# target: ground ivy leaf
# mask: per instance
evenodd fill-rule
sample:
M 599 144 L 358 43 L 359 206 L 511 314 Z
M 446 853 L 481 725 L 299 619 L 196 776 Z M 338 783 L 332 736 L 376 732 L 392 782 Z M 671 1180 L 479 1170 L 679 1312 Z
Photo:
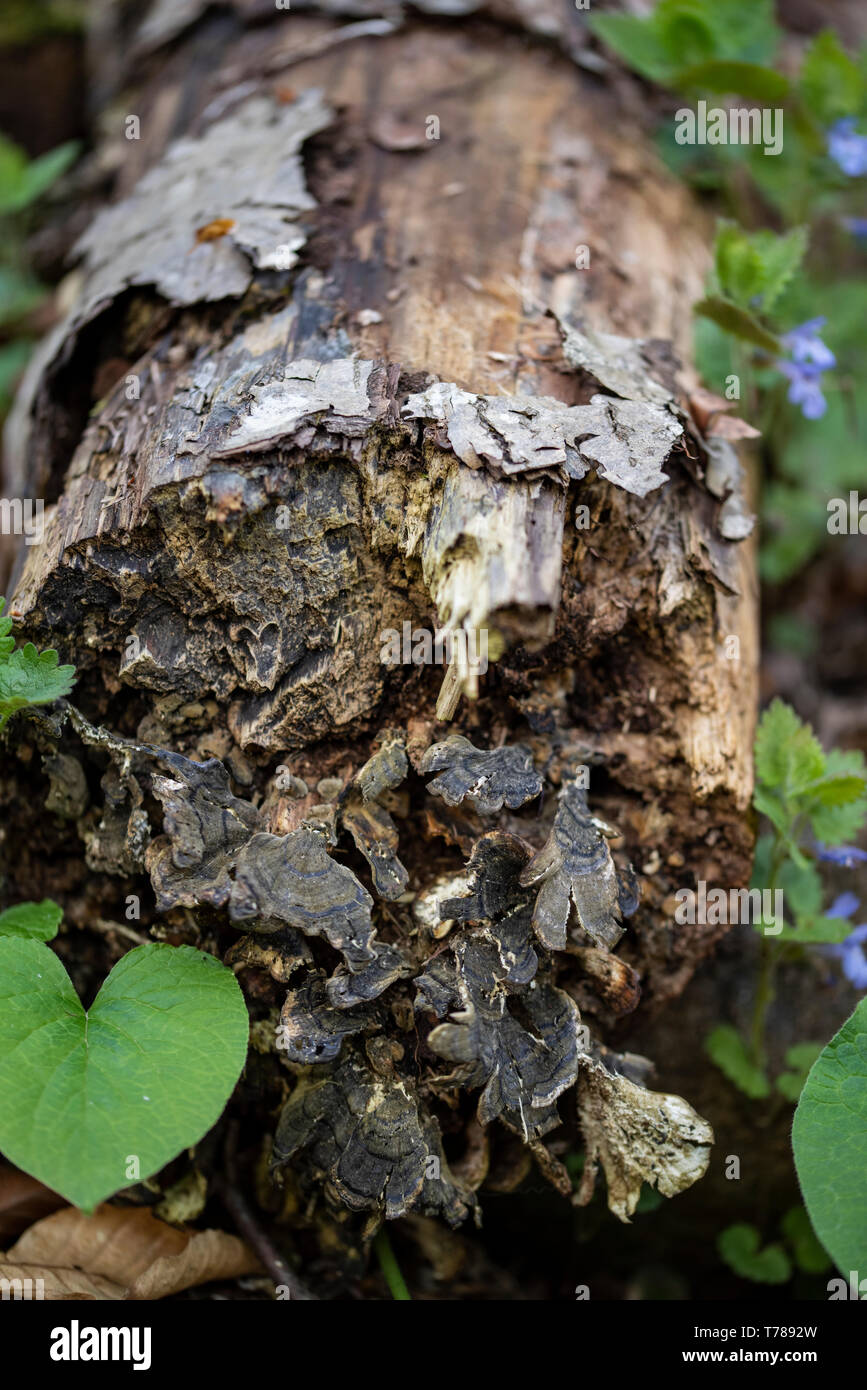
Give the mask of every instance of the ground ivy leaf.
M 791 1276 L 791 1264 L 785 1251 L 780 1244 L 771 1244 L 760 1250 L 760 1237 L 755 1227 L 746 1223 L 739 1223 L 726 1228 L 717 1239 L 718 1252 L 727 1265 L 743 1278 L 763 1283 L 778 1284 L 786 1282 Z
M 716 1027 L 707 1035 L 704 1045 L 706 1053 L 733 1084 L 753 1100 L 767 1097 L 770 1092 L 770 1084 L 763 1070 L 751 1061 L 745 1044 L 737 1030 L 732 1025 L 724 1024 Z
M 57 652 L 52 649 L 39 653 L 33 643 L 27 643 L 0 662 L 0 729 L 17 710 L 27 707 L 51 703 L 70 694 L 75 678 L 75 667 L 71 665 L 59 665 Z
M 46 899 L 39 903 L 30 902 L 18 904 L 0 913 L 0 937 L 7 936 L 30 938 L 42 941 L 47 941 L 56 935 L 62 916 L 62 908 L 51 900 Z
M 863 1158 L 867 1149 L 867 999 L 862 999 L 853 1013 L 821 1053 L 808 1075 L 794 1119 L 792 1136 L 795 1161 L 804 1201 L 817 1237 L 843 1273 L 864 1268 L 867 1257 L 867 1167 Z
M 86 1211 L 131 1181 L 130 1159 L 138 1158 L 138 1175 L 144 1180 L 204 1134 L 218 1118 L 245 1062 L 249 1017 L 235 976 L 213 957 L 189 947 L 148 944 L 130 951 L 115 966 L 86 1013 L 59 958 L 37 940 L 0 937 L 0 1150 L 13 1162 Z

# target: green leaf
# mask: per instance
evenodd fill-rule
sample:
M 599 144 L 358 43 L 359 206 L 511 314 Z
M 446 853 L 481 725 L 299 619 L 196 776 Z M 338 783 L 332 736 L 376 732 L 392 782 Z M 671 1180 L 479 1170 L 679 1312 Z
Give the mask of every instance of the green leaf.
M 785 796 L 793 786 L 821 778 L 826 768 L 825 754 L 809 726 L 801 721 L 793 709 L 779 699 L 775 699 L 760 718 L 755 742 L 755 758 L 756 776 L 767 787 L 781 790 Z
M 789 942 L 802 945 L 839 944 L 851 934 L 851 924 L 844 919 L 819 916 L 808 918 L 794 927 L 785 926 L 782 932 L 775 938 L 777 942 Z
M 746 1046 L 737 1029 L 729 1024 L 716 1026 L 707 1036 L 704 1045 L 706 1053 L 730 1081 L 751 1099 L 761 1099 L 770 1095 L 770 1084 L 764 1072 L 751 1061 Z
M 716 278 L 723 295 L 740 305 L 747 306 L 753 298 L 759 295 L 763 281 L 763 268 L 759 251 L 747 233 L 734 223 L 723 220 L 718 226 L 714 249 Z
M 150 943 L 130 951 L 115 966 L 86 1013 L 63 966 L 51 949 L 34 940 L 2 938 L 0 942 L 0 1149 L 9 1160 L 87 1211 L 132 1180 L 130 1165 L 137 1160 L 136 1178 L 147 1179 L 184 1149 L 196 1143 L 218 1119 L 244 1064 L 249 1029 L 246 1005 L 234 975 L 215 958 L 192 948 Z
M 79 152 L 79 142 L 68 142 L 30 162 L 22 149 L 4 137 L 0 136 L 0 214 L 9 214 L 21 211 L 37 200 L 60 176 L 73 163 Z
M 831 1267 L 831 1260 L 815 1235 L 806 1210 L 801 1204 L 789 1209 L 783 1217 L 781 1228 L 792 1248 L 796 1263 L 801 1270 L 807 1273 L 823 1273 Z
M 62 917 L 62 908 L 51 900 L 45 899 L 38 903 L 31 902 L 19 904 L 0 913 L 0 936 L 14 936 L 46 941 L 53 938 L 56 934 Z
M 711 295 L 697 302 L 694 306 L 694 312 L 711 320 L 725 331 L 742 340 L 750 343 L 775 356 L 780 355 L 783 350 L 779 339 L 771 333 L 746 309 L 723 296 Z
M 664 84 L 673 69 L 672 57 L 667 47 L 654 31 L 650 21 L 630 16 L 616 14 L 606 15 L 590 15 L 588 22 L 592 32 L 606 44 L 634 70 L 652 81 Z
M 821 911 L 824 892 L 821 876 L 813 863 L 807 861 L 802 867 L 789 859 L 782 865 L 779 876 L 779 886 L 783 889 L 787 909 L 798 922 L 816 917 Z
M 762 1283 L 779 1284 L 787 1282 L 791 1276 L 791 1264 L 783 1247 L 778 1244 L 771 1244 L 760 1250 L 760 1236 L 756 1228 L 746 1223 L 737 1223 L 722 1231 L 717 1239 L 717 1249 L 724 1262 L 737 1274 L 743 1278 Z
M 12 629 L 12 618 L 2 615 L 5 607 L 5 598 L 0 597 L 0 664 L 4 661 L 14 649 L 15 643 L 14 637 L 10 636 Z
M 0 730 L 13 713 L 23 708 L 53 703 L 71 692 L 74 683 L 75 667 L 70 665 L 59 665 L 57 652 L 52 649 L 39 653 L 33 643 L 27 643 L 24 647 L 13 652 L 9 658 L 0 665 Z
M 842 1272 L 867 1269 L 867 1061 L 867 1001 L 865 997 L 822 1052 L 809 1073 L 794 1118 L 792 1139 L 796 1168 L 804 1200 L 815 1234 Z
M 846 806 L 818 807 L 812 810 L 809 817 L 811 826 L 816 839 L 824 843 L 834 845 L 846 843 L 852 840 L 862 828 L 867 817 L 867 805 L 862 799 Z
M 23 185 L 24 206 L 33 203 L 59 179 L 75 161 L 80 151 L 80 144 L 76 141 L 70 141 L 39 157 L 29 163 L 24 176 Z
M 75 667 L 71 665 L 59 665 L 57 652 L 51 649 L 40 654 L 32 643 L 13 651 L 14 641 L 9 635 L 12 624 L 10 619 L 2 616 L 5 600 L 0 597 L 0 731 L 13 713 L 23 708 L 51 703 L 69 694 L 74 683 Z
M 802 226 L 793 229 L 784 235 L 778 235 L 773 232 L 764 230 L 752 234 L 752 242 L 759 254 L 762 265 L 762 284 L 761 288 L 763 312 L 770 313 L 778 298 L 802 264 L 808 246 L 809 236 L 807 228 Z
M 776 1088 L 785 1098 L 794 1103 L 798 1101 L 809 1070 L 822 1050 L 824 1044 L 806 1042 L 789 1047 L 785 1055 L 785 1060 L 790 1069 L 778 1075 L 775 1081 Z
M 0 133 L 0 214 L 13 210 L 19 206 L 19 201 L 22 195 L 27 165 L 27 157 L 24 150 Z
M 748 233 L 732 222 L 724 221 L 719 224 L 715 242 L 715 269 L 717 282 L 724 296 L 746 309 L 760 299 L 763 313 L 770 312 L 780 295 L 802 263 L 808 244 L 807 228 L 799 227 L 782 236 L 768 230 Z
M 769 105 L 781 102 L 785 99 L 789 84 L 785 77 L 771 68 L 753 63 L 722 59 L 712 59 L 688 68 L 683 68 L 674 75 L 673 81 L 678 90 L 730 94 L 737 94 Z
M 800 76 L 800 90 L 806 106 L 821 126 L 828 126 L 839 118 L 858 113 L 864 100 L 865 82 L 859 68 L 847 55 L 834 31 L 828 28 L 817 35 L 805 54 Z

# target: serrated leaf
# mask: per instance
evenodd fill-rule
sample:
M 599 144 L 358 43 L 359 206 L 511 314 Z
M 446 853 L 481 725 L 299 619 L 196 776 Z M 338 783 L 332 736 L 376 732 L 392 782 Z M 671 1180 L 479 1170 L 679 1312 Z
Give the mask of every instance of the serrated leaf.
M 71 665 L 59 665 L 57 652 L 52 649 L 39 653 L 33 643 L 28 643 L 0 661 L 0 730 L 15 712 L 26 707 L 48 704 L 69 694 L 74 684 L 75 667 Z
M 809 1073 L 794 1118 L 792 1139 L 796 1168 L 804 1200 L 815 1234 L 842 1272 L 867 1268 L 867 1032 L 867 999 L 863 999 L 822 1052 Z
M 0 913 L 0 936 L 14 936 L 46 941 L 53 938 L 56 934 L 62 918 L 62 908 L 52 900 L 44 899 L 39 903 L 29 902 L 16 905 Z
M 805 227 L 797 227 L 783 235 L 764 230 L 752 234 L 752 242 L 759 255 L 762 267 L 761 295 L 763 313 L 770 313 L 780 295 L 801 265 L 807 250 L 809 234 Z
M 845 844 L 855 838 L 867 819 L 867 803 L 862 798 L 847 805 L 813 808 L 809 814 L 809 820 L 815 838 L 820 842 L 831 845 Z
M 779 1284 L 787 1282 L 791 1275 L 791 1264 L 782 1245 L 772 1244 L 760 1249 L 760 1236 L 755 1227 L 746 1223 L 736 1223 L 725 1230 L 717 1237 L 717 1249 L 722 1259 L 732 1270 L 743 1278 L 762 1283 Z
M 196 1143 L 218 1118 L 245 1062 L 249 1016 L 235 976 L 213 957 L 192 948 L 150 944 L 133 949 L 116 964 L 86 1013 L 59 958 L 40 941 L 0 938 L 0 1151 L 11 1161 L 87 1211 L 131 1181 L 130 1162 L 136 1158 L 141 1179 L 151 1176 L 182 1150 Z
M 5 598 L 0 597 L 0 665 L 14 649 L 15 639 L 9 635 L 12 629 L 12 618 L 2 616 L 5 605 Z
M 733 1084 L 751 1099 L 761 1099 L 770 1095 L 770 1084 L 763 1070 L 755 1065 L 750 1058 L 745 1044 L 737 1030 L 730 1024 L 716 1026 L 707 1036 L 704 1045 L 706 1053 Z
M 783 350 L 779 339 L 769 331 L 745 308 L 722 296 L 711 295 L 697 302 L 694 306 L 694 312 L 711 320 L 725 331 L 742 340 L 750 343 L 775 356 L 780 356 Z
M 865 80 L 857 65 L 847 55 L 834 31 L 827 28 L 818 34 L 805 54 L 800 75 L 800 90 L 806 106 L 821 126 L 828 126 L 841 117 L 857 114 L 863 103 L 865 92 Z
M 780 790 L 785 796 L 793 786 L 817 780 L 823 776 L 826 768 L 825 754 L 809 726 L 801 721 L 793 709 L 779 699 L 775 699 L 760 718 L 755 741 L 755 758 L 756 776 L 767 787 Z

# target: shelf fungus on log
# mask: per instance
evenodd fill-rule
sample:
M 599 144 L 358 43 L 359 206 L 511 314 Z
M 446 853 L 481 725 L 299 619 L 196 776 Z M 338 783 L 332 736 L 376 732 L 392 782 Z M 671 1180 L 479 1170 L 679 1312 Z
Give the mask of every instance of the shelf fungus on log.
M 421 1111 L 405 1083 L 394 1076 L 386 1082 L 355 1056 L 337 1064 L 326 1079 L 319 1080 L 316 1073 L 302 1077 L 283 1109 L 276 1131 L 273 1150 L 273 1167 L 278 1171 L 299 1153 L 302 1161 L 293 1165 L 303 1181 L 328 1184 L 338 1200 L 354 1210 L 369 1210 L 393 1220 L 411 1210 L 442 1217 L 453 1227 L 461 1223 L 475 1206 L 475 1197 L 454 1181 L 443 1151 L 439 1127 L 434 1119 Z
M 428 784 L 428 791 L 444 799 L 449 806 L 456 806 L 466 799 L 477 812 L 484 815 L 494 814 L 506 806 L 513 810 L 540 795 L 542 790 L 542 778 L 534 767 L 531 750 L 519 744 L 488 750 L 477 749 L 465 736 L 455 734 L 427 749 L 420 762 L 420 771 L 424 776 L 433 771 L 441 774 Z
M 585 1057 L 582 1062 L 578 1085 L 579 1118 L 586 1145 L 586 1162 L 576 1200 L 581 1205 L 588 1203 L 593 1194 L 597 1170 L 601 1161 L 606 1179 L 609 1209 L 623 1221 L 627 1221 L 636 1209 L 643 1182 L 655 1187 L 663 1196 L 671 1197 L 688 1188 L 706 1172 L 714 1136 L 710 1125 L 679 1096 L 649 1091 L 625 1077 L 611 1073 L 603 1066 Z
M 390 985 L 412 973 L 412 966 L 396 946 L 373 941 L 374 959 L 360 970 L 354 973 L 339 965 L 326 984 L 326 995 L 334 1008 L 344 1010 L 369 1002 L 379 997 Z
M 429 1033 L 428 1045 L 440 1056 L 461 1066 L 463 1084 L 471 1088 L 483 1087 L 476 1114 L 483 1125 L 499 1117 L 527 1141 L 539 1137 L 561 1123 L 554 1101 L 576 1081 L 578 1053 L 578 1009 L 568 995 L 552 986 L 538 982 L 520 993 L 520 1013 L 512 1014 L 509 1001 L 515 997 L 502 987 L 506 975 L 495 946 L 474 935 L 462 938 L 454 950 L 455 988 L 461 1007 L 452 1013 L 453 1021 L 440 1024 Z
M 181 756 L 160 751 L 160 761 L 170 765 L 173 776 L 153 775 L 153 793 L 163 805 L 165 834 L 150 844 L 146 858 L 160 912 L 178 906 L 206 904 L 219 909 L 228 903 L 232 886 L 229 876 L 241 848 L 259 827 L 260 819 L 255 807 L 231 793 L 228 772 L 217 758 L 198 764 Z
M 344 1038 L 360 1032 L 372 1023 L 372 1015 L 363 1007 L 357 1007 L 351 1012 L 333 1007 L 328 998 L 324 973 L 313 971 L 299 987 L 288 992 L 281 1010 L 278 1034 L 278 1048 L 285 1053 L 290 1061 L 306 1065 L 334 1060 L 340 1052 Z
M 638 906 L 638 887 L 631 865 L 618 871 L 605 838 L 617 836 L 617 830 L 591 814 L 588 808 L 586 791 L 573 777 L 562 789 L 551 833 L 545 846 L 522 871 L 521 882 L 526 885 L 541 884 L 533 915 L 533 923 L 540 941 L 551 950 L 564 950 L 567 943 L 567 930 L 571 909 L 574 905 L 580 925 L 598 945 L 611 950 L 622 934 L 622 917 L 632 915 Z
M 230 920 L 237 925 L 255 924 L 255 930 L 268 931 L 289 923 L 309 936 L 321 936 L 342 953 L 350 972 L 359 971 L 375 959 L 371 913 L 373 900 L 350 869 L 330 858 L 325 835 L 314 829 L 303 827 L 282 837 L 264 833 L 254 834 L 239 852 L 228 907 Z
M 409 767 L 403 739 L 396 735 L 389 736 L 356 775 L 343 794 L 340 805 L 340 823 L 350 834 L 357 848 L 368 862 L 377 894 L 383 899 L 392 900 L 399 898 L 406 888 L 409 876 L 397 853 L 399 841 L 398 830 L 387 808 L 377 799 L 392 790 L 405 779 Z

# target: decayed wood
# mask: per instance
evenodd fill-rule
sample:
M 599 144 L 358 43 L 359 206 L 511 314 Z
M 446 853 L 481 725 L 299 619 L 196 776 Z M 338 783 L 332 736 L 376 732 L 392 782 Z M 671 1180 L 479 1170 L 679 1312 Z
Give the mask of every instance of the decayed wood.
M 202 28 L 192 30 L 167 57 L 151 49 L 133 98 L 143 139 L 127 143 L 119 116 L 103 157 L 117 166 L 120 201 L 85 234 L 72 313 L 38 355 L 10 430 L 11 491 L 48 499 L 46 543 L 21 554 L 12 605 L 33 640 L 52 639 L 82 669 L 81 699 L 92 716 L 126 706 L 183 752 L 220 736 L 262 768 L 319 740 L 354 740 L 391 721 L 434 719 L 443 673 L 389 669 L 381 660 L 381 631 L 403 625 L 491 630 L 498 659 L 478 682 L 478 702 L 456 705 L 460 687 L 473 693 L 474 673 L 460 671 L 438 705 L 492 739 L 512 730 L 606 754 L 605 809 L 622 830 L 642 879 L 644 914 L 621 948 L 659 997 L 678 989 L 720 928 L 695 926 L 673 934 L 663 904 L 684 877 L 740 883 L 747 877 L 756 647 L 753 550 L 719 535 L 720 502 L 701 484 L 701 450 L 682 407 L 690 387 L 691 302 L 700 296 L 708 231 L 684 191 L 666 177 L 604 83 L 556 50 L 504 31 L 412 21 L 349 40 L 323 15 L 294 14 L 245 31 L 204 19 L 209 62 L 196 61 Z M 499 460 L 464 439 L 442 402 L 456 401 L 491 424 L 490 397 L 509 409 L 532 397 L 541 448 L 528 469 L 524 435 L 501 433 Z M 628 440 L 654 469 L 638 488 L 611 454 L 630 458 Z M 590 248 L 590 269 L 575 267 L 578 247 Z

